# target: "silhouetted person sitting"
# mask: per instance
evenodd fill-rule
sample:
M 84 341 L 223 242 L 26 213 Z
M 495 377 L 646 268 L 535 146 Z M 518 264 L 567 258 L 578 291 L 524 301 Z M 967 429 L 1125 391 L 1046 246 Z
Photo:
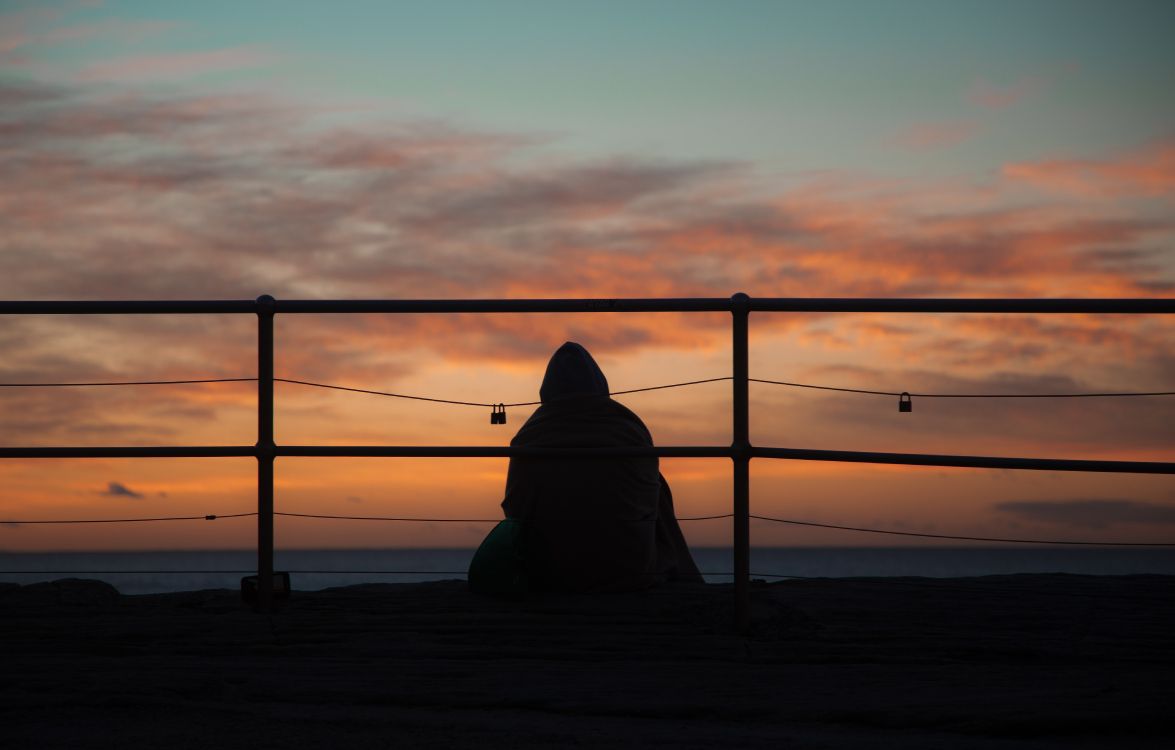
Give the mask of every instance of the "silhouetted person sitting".
M 637 590 L 668 580 L 702 581 L 674 515 L 671 490 L 658 469 L 657 457 L 549 459 L 551 458 L 511 458 L 502 506 L 507 518 L 483 543 L 470 567 L 471 588 L 490 593 L 522 593 L 527 590 L 584 592 Z M 653 446 L 650 432 L 636 414 L 609 397 L 608 381 L 588 351 L 578 343 L 566 342 L 551 357 L 540 391 L 541 405 L 512 439 L 511 446 L 568 447 Z

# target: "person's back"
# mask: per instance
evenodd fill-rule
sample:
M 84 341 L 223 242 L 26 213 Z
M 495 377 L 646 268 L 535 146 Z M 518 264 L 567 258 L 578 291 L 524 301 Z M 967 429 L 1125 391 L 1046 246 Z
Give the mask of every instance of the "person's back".
M 659 473 L 657 457 L 566 458 L 512 458 L 502 505 L 507 517 L 521 523 L 521 553 L 532 590 L 595 591 L 641 589 L 667 578 L 701 580 L 673 516 L 671 494 Z M 540 392 L 542 404 L 511 440 L 513 446 L 584 448 L 654 445 L 649 432 L 638 416 L 609 397 L 607 380 L 585 348 L 568 341 L 552 356 Z

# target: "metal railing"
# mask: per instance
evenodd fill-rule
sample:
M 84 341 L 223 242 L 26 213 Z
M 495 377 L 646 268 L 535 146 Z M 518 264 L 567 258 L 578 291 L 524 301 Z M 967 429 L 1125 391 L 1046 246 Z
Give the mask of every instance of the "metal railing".
M 750 443 L 748 337 L 751 312 L 898 313 L 1147 314 L 1175 314 L 1175 299 L 956 299 L 752 298 L 740 292 L 728 298 L 447 300 L 276 300 L 267 294 L 250 301 L 0 301 L 0 315 L 119 314 L 256 314 L 258 319 L 258 440 L 253 446 L 105 447 L 0 447 L 0 458 L 53 458 L 256 457 L 258 464 L 258 597 L 257 608 L 268 612 L 273 602 L 274 462 L 281 456 L 342 457 L 612 457 L 727 458 L 732 460 L 733 563 L 736 624 L 743 630 L 749 625 L 750 581 L 750 459 L 764 458 L 952 467 L 1161 474 L 1175 474 L 1175 463 L 893 453 L 805 449 L 755 446 Z M 278 445 L 274 438 L 274 316 L 280 314 L 386 313 L 391 314 L 599 313 L 728 312 L 732 314 L 732 440 L 731 445 L 591 448 L 587 449 L 485 446 L 354 446 Z

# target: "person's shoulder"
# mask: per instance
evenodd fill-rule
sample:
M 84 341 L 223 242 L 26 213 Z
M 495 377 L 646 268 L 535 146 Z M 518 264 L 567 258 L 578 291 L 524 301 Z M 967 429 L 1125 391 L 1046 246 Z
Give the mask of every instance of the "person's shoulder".
M 614 415 L 621 418 L 642 436 L 644 440 L 651 444 L 652 440 L 651 434 L 644 422 L 638 415 L 626 406 L 609 398 L 607 401 L 609 411 Z
M 607 397 L 542 404 L 519 429 L 511 441 L 511 445 L 522 445 L 564 440 L 572 436 L 606 444 L 652 445 L 651 433 L 638 415 L 626 406 Z

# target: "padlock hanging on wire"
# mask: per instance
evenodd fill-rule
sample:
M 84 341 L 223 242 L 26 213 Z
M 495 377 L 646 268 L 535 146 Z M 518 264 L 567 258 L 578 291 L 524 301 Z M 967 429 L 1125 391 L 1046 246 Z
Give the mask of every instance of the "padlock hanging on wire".
M 907 392 L 902 392 L 899 397 L 899 413 L 908 413 L 912 412 L 912 396 Z
M 490 421 L 491 424 L 506 424 L 506 413 L 504 404 L 499 404 L 495 405 L 492 405 L 492 409 Z

